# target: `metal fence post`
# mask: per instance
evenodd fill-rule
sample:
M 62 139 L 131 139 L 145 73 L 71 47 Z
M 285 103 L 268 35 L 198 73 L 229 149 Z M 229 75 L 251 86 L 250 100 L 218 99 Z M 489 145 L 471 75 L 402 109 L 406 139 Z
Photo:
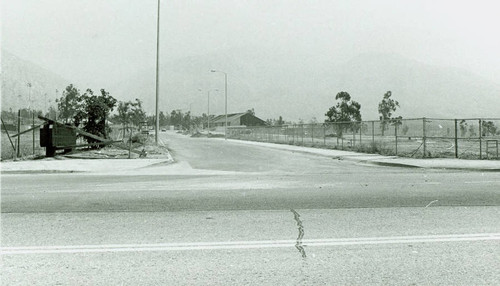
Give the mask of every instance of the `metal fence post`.
M 458 158 L 458 120 L 456 119 L 454 120 L 455 126 L 455 139 L 454 137 L 455 141 L 455 158 Z
M 311 141 L 314 145 L 314 124 L 311 124 Z
M 32 132 L 32 141 L 33 155 L 35 155 L 35 129 L 33 129 Z M 35 114 L 33 110 L 32 117 L 32 127 L 31 125 L 32 129 L 35 125 Z
M 21 131 L 21 110 L 18 110 L 17 130 L 17 134 L 19 134 Z M 19 157 L 20 157 L 20 143 L 21 145 L 20 138 L 22 136 L 18 135 L 17 137 L 17 142 L 16 159 Z
M 423 156 L 425 159 L 426 155 L 426 120 L 424 116 L 423 121 Z
M 351 127 L 351 130 L 353 134 L 353 139 L 351 148 L 354 148 L 355 146 L 355 136 L 356 134 L 354 128 L 355 130 L 355 123 L 350 123 Z
M 362 144 L 362 129 L 364 125 L 363 124 L 361 120 L 359 127 L 359 144 L 360 148 Z
M 395 128 L 395 154 L 397 157 L 398 153 L 398 134 L 397 132 L 398 128 L 398 124 L 396 123 L 394 124 Z
M 336 136 L 336 144 L 335 148 L 338 148 L 339 142 L 339 130 L 338 123 L 333 123 Z
M 7 129 L 3 120 L 3 119 L 0 118 L 1 119 L 1 123 L 5 131 L 12 148 L 13 148 L 14 153 L 14 157 L 15 155 L 16 149 L 14 143 L 13 143 L 8 130 Z
M 370 122 L 372 123 L 372 144 L 374 145 L 375 144 L 374 129 L 374 121 Z
M 327 125 L 323 124 L 323 137 L 324 141 L 323 139 L 324 143 L 324 146 L 326 146 L 326 132 L 325 128 L 326 130 L 326 126 Z
M 343 136 L 344 138 L 343 134 L 344 130 L 343 123 L 340 123 L 341 133 L 341 147 L 343 151 L 344 147 L 344 141 Z
M 481 161 L 482 157 L 482 121 L 483 120 L 479 119 L 479 148 L 479 158 Z
M 302 123 L 301 128 L 301 132 L 302 130 L 301 135 L 302 135 L 301 138 L 302 138 L 301 141 L 302 147 L 304 144 L 304 126 Z

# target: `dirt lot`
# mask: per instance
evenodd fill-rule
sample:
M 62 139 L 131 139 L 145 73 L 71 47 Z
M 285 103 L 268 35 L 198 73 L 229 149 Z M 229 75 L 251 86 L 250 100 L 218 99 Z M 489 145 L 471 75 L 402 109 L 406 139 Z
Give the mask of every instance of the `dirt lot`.
M 116 146 L 109 146 L 99 149 L 88 149 L 80 148 L 64 155 L 69 158 L 82 158 L 95 159 L 99 158 L 106 159 L 120 159 L 129 158 L 128 143 L 117 143 Z M 131 147 L 130 158 L 140 158 L 144 157 L 154 159 L 169 158 L 170 155 L 166 146 L 157 146 L 154 143 L 154 137 L 150 136 L 141 139 L 141 142 L 134 142 Z M 21 146 L 20 153 L 22 158 L 27 159 L 38 158 L 45 155 L 45 148 L 39 146 L 39 136 L 38 131 L 35 134 L 35 151 L 33 152 L 33 133 L 23 134 L 21 137 Z M 14 151 L 5 132 L 2 132 L 1 137 L 1 159 L 6 160 L 13 159 L 15 155 Z M 16 144 L 15 138 L 12 138 L 14 144 Z

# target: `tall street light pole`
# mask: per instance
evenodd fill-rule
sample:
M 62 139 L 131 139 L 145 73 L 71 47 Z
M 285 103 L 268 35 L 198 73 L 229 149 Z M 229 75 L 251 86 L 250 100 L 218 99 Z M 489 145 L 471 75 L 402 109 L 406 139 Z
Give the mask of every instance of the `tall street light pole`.
M 222 71 L 215 70 L 211 70 L 211 72 L 219 72 L 224 74 L 225 78 L 225 140 L 227 140 L 227 127 L 228 123 L 227 110 L 227 73 L 226 73 Z
M 207 110 L 207 131 L 209 135 L 210 132 L 210 89 L 208 92 Z
M 159 45 L 160 37 L 159 39 L 160 33 L 159 34 L 160 24 L 160 0 L 158 0 L 157 3 L 158 6 L 157 11 L 157 37 L 156 58 L 156 109 L 155 107 L 156 112 L 155 137 L 155 141 L 156 145 L 158 145 L 159 123 Z
M 31 108 L 31 89 L 32 85 L 29 81 L 27 84 L 27 85 L 29 93 L 28 96 L 28 110 L 32 109 Z
M 208 93 L 207 111 L 207 128 L 209 134 L 210 131 L 210 93 L 212 90 L 209 90 Z M 215 91 L 218 91 L 218 89 L 213 90 Z

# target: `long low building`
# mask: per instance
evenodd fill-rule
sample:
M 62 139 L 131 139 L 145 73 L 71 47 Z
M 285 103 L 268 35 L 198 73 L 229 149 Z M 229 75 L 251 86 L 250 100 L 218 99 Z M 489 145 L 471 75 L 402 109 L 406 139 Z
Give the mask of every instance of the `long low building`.
M 246 112 L 229 114 L 227 116 L 227 125 L 232 127 L 237 126 L 263 126 L 267 125 L 265 121 L 255 116 L 250 110 Z M 225 126 L 226 119 L 224 114 L 222 115 L 218 115 L 214 117 L 214 118 L 210 120 L 210 127 L 221 127 Z

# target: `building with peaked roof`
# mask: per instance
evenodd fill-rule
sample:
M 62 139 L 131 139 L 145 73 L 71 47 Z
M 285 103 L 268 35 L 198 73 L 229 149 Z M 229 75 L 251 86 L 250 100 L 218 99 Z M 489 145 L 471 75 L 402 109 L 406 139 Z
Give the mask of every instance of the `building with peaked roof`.
M 228 127 L 241 126 L 265 126 L 267 122 L 255 116 L 252 111 L 246 111 L 248 112 L 228 114 L 227 117 Z M 225 114 L 221 115 L 218 115 L 210 120 L 210 127 L 221 127 L 225 126 Z

